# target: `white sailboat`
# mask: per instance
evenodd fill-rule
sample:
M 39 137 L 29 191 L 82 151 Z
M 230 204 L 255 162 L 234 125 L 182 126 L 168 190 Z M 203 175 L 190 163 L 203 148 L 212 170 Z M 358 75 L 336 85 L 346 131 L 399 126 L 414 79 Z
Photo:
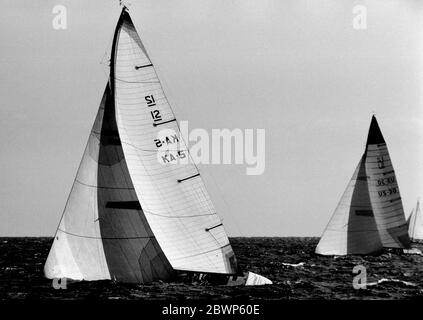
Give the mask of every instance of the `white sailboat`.
M 422 242 L 423 240 L 423 217 L 421 213 L 419 205 L 419 201 L 417 201 L 416 207 L 412 212 L 408 220 L 408 224 L 409 228 L 408 230 L 411 241 L 416 242 Z
M 371 122 L 365 151 L 342 197 L 320 240 L 316 249 L 316 254 L 327 255 L 372 254 L 385 248 L 409 248 L 410 244 L 402 202 L 395 174 L 386 144 L 381 132 L 375 116 L 373 116 Z
M 197 168 L 191 160 L 189 152 L 183 140 L 175 117 L 161 85 L 153 64 L 136 30 L 126 7 L 124 6 L 115 30 L 111 54 L 110 75 L 88 142 L 44 269 L 46 278 L 68 278 L 78 280 L 91 280 L 112 279 L 120 282 L 145 283 L 157 280 L 167 280 L 181 272 L 196 273 L 226 280 L 233 276 L 240 276 L 238 265 L 221 220 L 218 216 Z M 241 274 L 245 284 L 270 284 L 270 280 L 252 273 Z

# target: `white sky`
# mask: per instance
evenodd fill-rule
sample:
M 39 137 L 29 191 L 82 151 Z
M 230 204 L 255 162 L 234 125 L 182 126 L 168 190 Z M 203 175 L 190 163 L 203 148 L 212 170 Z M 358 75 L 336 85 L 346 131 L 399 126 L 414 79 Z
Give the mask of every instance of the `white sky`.
M 244 165 L 200 165 L 201 172 L 214 202 L 230 236 L 319 236 L 330 218 L 362 154 L 372 113 L 376 114 L 392 158 L 407 216 L 423 191 L 423 73 L 423 0 L 278 0 L 274 1 L 258 0 L 132 0 L 130 12 L 142 39 L 160 74 L 178 120 L 189 120 L 190 128 L 264 128 L 266 132 L 266 170 L 262 176 L 246 176 Z M 0 101 L 0 236 L 37 236 L 54 234 L 71 187 L 108 77 L 107 67 L 99 63 L 110 47 L 114 29 L 120 12 L 117 0 L 66 1 L 26 0 L 1 0 L 0 23 Z M 352 28 L 353 8 L 357 3 L 368 7 L 368 29 L 360 32 Z M 68 15 L 68 29 L 59 31 L 52 28 L 52 8 L 58 4 L 66 5 Z

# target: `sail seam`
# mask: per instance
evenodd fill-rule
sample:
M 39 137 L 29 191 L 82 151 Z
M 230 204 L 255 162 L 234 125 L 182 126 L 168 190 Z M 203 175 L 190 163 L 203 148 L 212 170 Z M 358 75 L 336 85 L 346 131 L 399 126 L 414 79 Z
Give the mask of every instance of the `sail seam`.
M 377 232 L 380 230 L 375 229 L 377 230 L 348 230 L 349 233 L 367 232 Z M 338 232 L 345 232 L 344 230 L 330 229 L 328 228 L 327 230 Z
M 125 141 L 123 140 L 120 141 L 123 143 L 129 145 L 133 147 L 138 150 L 142 151 L 151 152 L 158 152 L 162 150 L 159 149 L 154 149 L 156 150 L 148 149 L 144 149 L 140 148 L 133 144 Z M 189 152 L 189 150 L 187 149 L 166 149 L 162 151 L 175 151 L 175 152 L 180 151 L 184 151 Z
M 123 190 L 134 190 L 134 188 L 124 187 L 112 187 L 98 186 L 87 184 L 82 182 L 78 180 L 74 180 L 80 184 L 84 185 L 88 187 L 90 187 L 102 189 L 106 189 Z
M 80 235 L 69 232 L 62 229 L 58 228 L 58 230 L 66 234 L 73 236 L 84 238 L 96 239 L 100 240 L 104 239 L 105 240 L 118 240 L 137 239 L 147 239 L 156 238 L 153 236 L 149 236 L 125 237 L 100 237 L 88 236 Z
M 135 84 L 140 83 L 159 83 L 159 81 L 129 81 L 121 79 L 115 77 L 114 80 L 116 80 L 126 83 L 131 83 Z
M 168 218 L 187 218 L 198 217 L 205 216 L 216 215 L 216 213 L 205 214 L 191 215 L 175 216 L 171 216 L 163 215 L 155 213 L 148 211 L 144 210 L 143 209 L 144 213 L 146 213 L 157 216 Z
M 225 245 L 216 249 L 214 249 L 200 253 L 188 256 L 181 257 L 177 258 L 172 258 L 175 260 L 185 259 L 188 258 L 201 255 L 212 252 L 220 250 L 228 246 L 230 246 L 230 243 L 229 243 Z

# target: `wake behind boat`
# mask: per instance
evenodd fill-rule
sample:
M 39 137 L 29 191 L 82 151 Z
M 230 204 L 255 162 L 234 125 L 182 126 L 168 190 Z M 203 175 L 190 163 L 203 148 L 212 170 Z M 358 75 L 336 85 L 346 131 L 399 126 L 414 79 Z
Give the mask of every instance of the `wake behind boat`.
M 124 6 L 115 30 L 112 48 L 109 80 L 71 191 L 44 268 L 46 278 L 67 278 L 77 280 L 94 280 L 111 279 L 118 282 L 137 283 L 146 283 L 159 280 L 167 281 L 182 273 L 199 275 L 211 283 L 224 284 L 230 280 L 249 285 L 271 284 L 270 280 L 255 274 L 241 272 L 221 220 L 217 214 L 197 167 L 192 161 L 187 147 L 182 139 L 176 119 L 164 92 L 154 66 L 133 24 L 126 7 Z

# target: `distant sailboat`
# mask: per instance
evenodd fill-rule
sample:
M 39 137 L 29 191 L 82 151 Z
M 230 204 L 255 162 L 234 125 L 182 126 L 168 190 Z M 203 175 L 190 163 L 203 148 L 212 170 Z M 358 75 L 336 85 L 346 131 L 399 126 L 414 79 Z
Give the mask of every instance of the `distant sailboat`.
M 166 97 L 154 67 L 132 22 L 126 7 L 124 6 L 115 30 L 112 48 L 109 80 L 71 191 L 44 268 L 45 276 L 49 278 L 68 278 L 78 280 L 91 280 L 112 279 L 119 282 L 140 283 L 169 279 L 179 272 L 213 275 L 225 279 L 240 275 L 235 255 L 230 244 L 221 220 L 215 210 L 196 165 L 190 161 L 176 161 L 191 157 L 182 139 L 175 117 Z M 269 284 L 270 280 L 249 272 L 244 278 L 244 284 Z
M 364 154 L 361 158 L 353 175 L 339 203 L 320 240 L 316 249 L 316 254 L 327 255 L 369 254 L 381 251 L 384 247 L 395 248 L 409 248 L 410 244 L 404 212 L 396 177 L 386 144 L 374 115 L 371 122 Z
M 408 230 L 411 241 L 418 242 L 423 241 L 423 217 L 421 213 L 419 205 L 419 201 L 417 201 L 416 207 L 411 214 L 409 218 L 408 223 L 409 228 Z

